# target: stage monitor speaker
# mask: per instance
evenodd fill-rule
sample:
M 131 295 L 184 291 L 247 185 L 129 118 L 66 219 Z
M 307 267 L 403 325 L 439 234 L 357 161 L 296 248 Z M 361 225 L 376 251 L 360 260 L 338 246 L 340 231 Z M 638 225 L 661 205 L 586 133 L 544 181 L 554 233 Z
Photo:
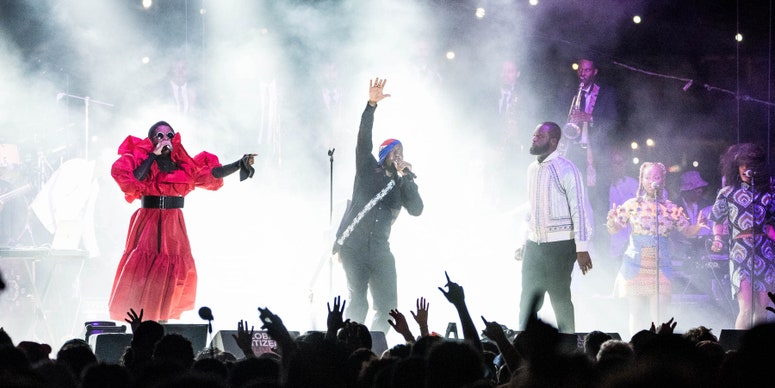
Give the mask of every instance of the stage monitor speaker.
M 719 338 L 719 342 L 722 347 L 725 351 L 734 350 L 738 350 L 740 347 L 742 339 L 745 334 L 748 330 L 736 329 L 722 329 Z
M 132 338 L 132 334 L 126 333 L 100 333 L 90 335 L 88 342 L 98 361 L 111 364 L 118 364 L 126 348 L 130 346 Z
M 208 326 L 207 324 L 162 324 L 165 334 L 177 334 L 181 335 L 190 341 L 192 345 L 195 354 L 203 350 L 207 346 Z
M 237 335 L 237 330 L 220 330 L 215 335 L 212 340 L 211 346 L 218 349 L 223 352 L 228 352 L 234 355 L 239 359 L 243 359 L 244 355 L 240 348 L 237 345 L 233 336 Z M 255 331 L 253 336 L 252 345 L 253 351 L 256 356 L 264 353 L 271 352 L 277 345 L 275 341 L 270 337 L 266 331 Z M 295 338 L 299 336 L 299 332 L 295 331 L 290 331 L 291 338 Z

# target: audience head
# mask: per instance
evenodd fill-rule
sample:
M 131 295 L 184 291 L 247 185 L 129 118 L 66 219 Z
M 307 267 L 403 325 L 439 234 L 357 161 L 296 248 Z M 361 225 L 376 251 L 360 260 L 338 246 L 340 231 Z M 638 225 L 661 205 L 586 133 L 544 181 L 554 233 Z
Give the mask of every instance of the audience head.
M 599 331 L 593 331 L 584 336 L 584 351 L 592 360 L 596 359 L 601 346 L 605 342 L 612 339 L 612 336 L 606 333 Z
M 412 346 L 405 344 L 398 344 L 384 351 L 381 358 L 385 358 L 389 357 L 402 359 L 406 358 L 410 356 L 412 351 Z
M 58 364 L 65 365 L 71 372 L 73 376 L 77 379 L 81 376 L 82 371 L 88 366 L 97 362 L 96 357 L 91 348 L 84 340 L 78 339 L 72 339 L 65 342 L 58 352 L 56 357 L 56 361 Z
M 224 363 L 219 360 L 215 358 L 202 358 L 195 361 L 192 365 L 191 370 L 198 373 L 215 377 L 222 381 L 226 381 L 228 377 L 229 373 L 228 367 Z
M 116 364 L 107 364 L 102 362 L 89 365 L 83 372 L 80 388 L 99 388 L 103 387 L 120 388 L 129 388 L 133 386 L 133 378 L 129 371 L 124 367 Z
M 164 360 L 179 364 L 183 369 L 188 370 L 194 362 L 194 355 L 193 348 L 190 341 L 181 335 L 173 333 L 164 335 L 156 344 L 154 348 L 152 358 L 155 360 Z
M 427 378 L 426 380 L 428 388 L 446 388 L 467 386 L 485 378 L 485 372 L 486 368 L 483 361 L 482 354 L 466 342 L 447 341 L 438 344 L 431 349 L 427 359 Z
M 235 363 L 231 370 L 229 378 L 230 387 L 241 387 L 253 383 L 275 383 L 279 382 L 280 376 L 280 363 L 275 360 L 268 358 L 246 358 Z
M 50 361 L 49 356 L 52 350 L 50 346 L 47 344 L 38 343 L 29 341 L 21 341 L 17 346 L 25 355 L 28 359 L 32 365 L 34 365 L 40 362 L 46 362 Z
M 393 387 L 412 388 L 424 388 L 426 379 L 426 363 L 424 359 L 419 357 L 410 357 L 399 361 L 393 366 L 393 380 L 392 378 Z
M 635 354 L 630 344 L 626 342 L 612 339 L 605 342 L 601 345 L 595 359 L 598 365 L 598 369 L 603 375 L 615 372 L 621 372 L 625 370 L 635 361 Z
M 348 352 L 348 354 L 360 348 L 372 349 L 372 338 L 369 329 L 363 324 L 355 322 L 347 322 L 341 330 L 337 334 L 337 339 L 343 343 Z
M 411 355 L 415 357 L 426 358 L 432 348 L 436 345 L 444 342 L 445 341 L 443 337 L 436 335 L 431 335 L 419 338 L 412 347 Z
M 718 342 L 717 336 L 712 333 L 712 329 L 707 328 L 704 326 L 697 326 L 699 327 L 692 328 L 686 331 L 683 335 L 683 337 L 696 344 L 702 341 L 711 341 Z

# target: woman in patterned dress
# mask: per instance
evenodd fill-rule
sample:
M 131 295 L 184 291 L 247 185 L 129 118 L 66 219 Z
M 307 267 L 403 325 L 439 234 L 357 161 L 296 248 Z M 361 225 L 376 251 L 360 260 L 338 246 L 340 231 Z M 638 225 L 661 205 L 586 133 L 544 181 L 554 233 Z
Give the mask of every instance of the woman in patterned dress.
M 622 264 L 615 283 L 615 297 L 627 297 L 629 306 L 629 327 L 632 334 L 648 325 L 649 321 L 658 323 L 665 314 L 661 314 L 669 304 L 671 296 L 670 280 L 673 276 L 667 238 L 672 232 L 677 231 L 688 237 L 694 237 L 701 228 L 706 226 L 706 220 L 701 216 L 701 220 L 695 226 L 689 222 L 683 209 L 667 199 L 664 187 L 666 170 L 663 164 L 646 162 L 641 165 L 637 195 L 609 211 L 607 219 L 607 229 L 610 234 L 614 234 L 630 225 L 632 230 L 628 246 L 623 258 Z
M 725 221 L 729 230 L 729 260 L 732 295 L 738 300 L 739 312 L 736 318 L 735 327 L 739 329 L 748 328 L 759 321 L 765 320 L 767 312 L 765 308 L 769 302 L 767 290 L 775 290 L 775 256 L 773 252 L 775 233 L 772 226 L 775 221 L 775 207 L 770 189 L 770 178 L 766 164 L 766 155 L 761 147 L 750 143 L 732 145 L 721 158 L 720 166 L 725 185 L 719 191 L 710 218 L 718 224 L 714 226 L 714 239 L 711 249 L 717 253 L 723 248 L 722 233 Z

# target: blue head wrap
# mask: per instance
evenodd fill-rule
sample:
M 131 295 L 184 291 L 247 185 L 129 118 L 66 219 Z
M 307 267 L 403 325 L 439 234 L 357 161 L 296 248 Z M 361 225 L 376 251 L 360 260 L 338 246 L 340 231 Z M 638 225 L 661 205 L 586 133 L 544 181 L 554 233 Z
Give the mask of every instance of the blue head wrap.
M 386 139 L 381 145 L 379 149 L 379 156 L 378 165 L 381 166 L 383 165 L 385 159 L 392 149 L 397 145 L 401 145 L 400 141 L 396 139 Z

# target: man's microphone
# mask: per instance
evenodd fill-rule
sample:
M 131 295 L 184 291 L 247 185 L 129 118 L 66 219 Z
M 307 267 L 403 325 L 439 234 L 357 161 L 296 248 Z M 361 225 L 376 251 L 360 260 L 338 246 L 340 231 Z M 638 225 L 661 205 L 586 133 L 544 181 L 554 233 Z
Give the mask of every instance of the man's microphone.
M 410 176 L 412 179 L 416 179 L 417 178 L 416 174 L 411 171 L 408 167 L 405 167 L 402 171 L 403 174 L 406 175 Z
M 755 176 L 756 174 L 757 173 L 753 171 L 749 169 L 745 171 L 744 174 L 746 177 L 751 178 Z

